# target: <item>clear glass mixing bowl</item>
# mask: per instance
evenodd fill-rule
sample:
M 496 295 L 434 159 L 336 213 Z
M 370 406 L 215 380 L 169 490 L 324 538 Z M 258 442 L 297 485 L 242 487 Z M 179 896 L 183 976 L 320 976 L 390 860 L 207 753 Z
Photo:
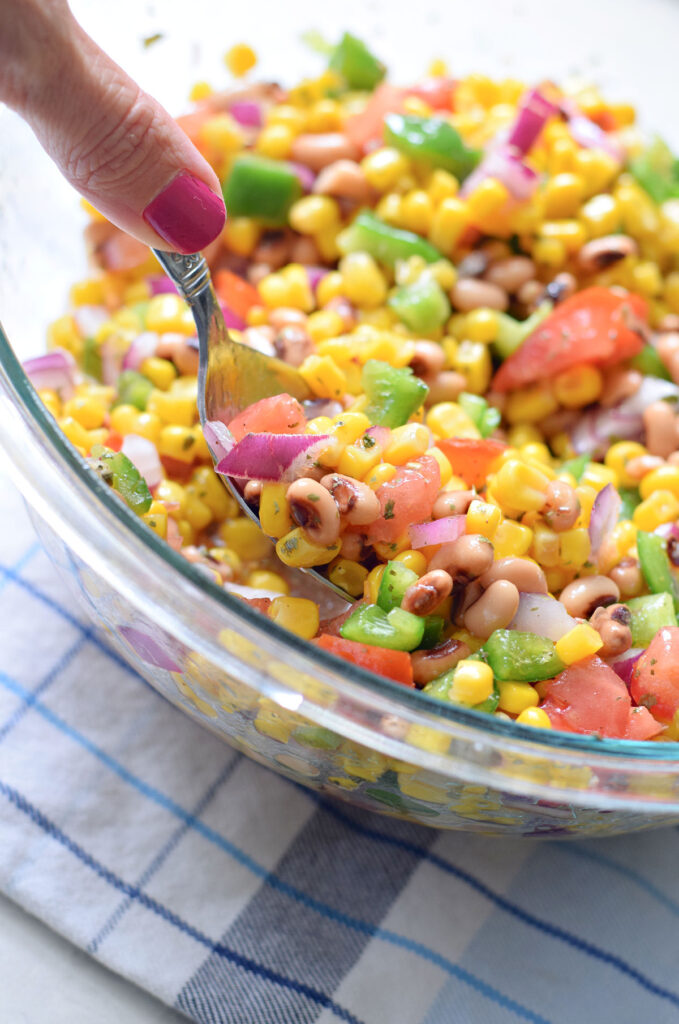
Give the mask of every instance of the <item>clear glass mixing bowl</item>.
M 532 730 L 438 702 L 332 658 L 272 624 L 214 585 L 108 495 L 106 486 L 88 472 L 33 392 L 9 343 L 21 358 L 42 350 L 46 322 L 63 312 L 68 285 L 84 273 L 79 203 L 17 118 L 1 112 L 3 140 L 0 156 L 0 318 L 0 442 L 45 546 L 70 589 L 117 650 L 170 701 L 258 761 L 294 779 L 370 809 L 443 828 L 528 835 L 565 836 L 622 832 L 679 820 L 679 744 L 631 743 Z M 312 26 L 334 38 L 347 26 L 369 39 L 402 79 L 421 72 L 431 56 L 444 51 L 454 70 L 472 70 L 537 79 L 579 73 L 602 82 L 610 94 L 633 100 L 676 146 L 666 71 L 672 65 L 679 10 L 670 0 L 646 0 L 642 16 L 654 47 L 644 62 L 638 25 L 643 5 L 574 0 L 568 5 L 477 2 L 463 11 L 420 2 L 417 13 L 420 31 L 413 37 L 411 10 L 350 1 L 330 12 L 310 3 L 288 3 L 279 23 L 259 0 L 238 11 L 236 28 L 224 17 L 218 30 L 203 31 L 217 15 L 213 4 L 194 2 L 189 23 L 182 5 L 168 0 L 157 13 L 125 1 L 105 10 L 96 3 L 75 3 L 76 14 L 117 59 L 172 110 L 181 111 L 189 84 L 197 78 L 224 79 L 220 53 L 239 38 L 254 42 L 262 55 L 262 75 L 290 80 L 315 71 L 318 59 L 299 44 L 298 34 Z M 142 39 L 159 31 L 164 37 L 147 49 Z

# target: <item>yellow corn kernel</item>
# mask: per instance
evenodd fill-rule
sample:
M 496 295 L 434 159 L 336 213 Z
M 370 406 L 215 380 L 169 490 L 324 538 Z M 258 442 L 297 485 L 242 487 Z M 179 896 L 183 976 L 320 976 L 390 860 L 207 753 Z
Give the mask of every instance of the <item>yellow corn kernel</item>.
M 402 214 L 402 197 L 396 193 L 390 192 L 381 199 L 378 204 L 375 211 L 378 217 L 387 223 L 397 227 L 403 227 Z
M 604 458 L 604 464 L 616 473 L 620 487 L 635 487 L 638 481 L 630 477 L 626 471 L 626 465 L 631 460 L 648 454 L 647 449 L 637 442 L 629 441 L 622 441 L 614 444 L 608 449 Z
M 138 408 L 125 404 L 117 406 L 110 411 L 110 424 L 111 428 L 123 437 L 127 434 L 132 433 L 136 433 L 137 422 L 140 414 Z
M 288 217 L 291 227 L 302 234 L 314 235 L 338 223 L 340 216 L 337 200 L 325 195 L 309 195 L 300 199 L 291 206 Z
M 173 481 L 167 480 L 162 480 L 156 489 L 155 494 L 156 499 L 163 503 L 169 516 L 177 520 L 184 518 L 184 513 L 186 498 L 185 490 L 183 486 Z
M 671 312 L 675 313 L 679 313 L 679 272 L 675 271 L 669 273 L 665 279 L 664 294 L 664 298 Z
M 489 698 L 493 692 L 493 672 L 489 665 L 482 662 L 463 659 L 456 666 L 451 687 L 449 691 L 449 699 L 453 702 L 471 706 L 481 703 Z
M 329 546 L 319 546 L 309 541 L 302 527 L 297 527 L 280 539 L 276 545 L 276 553 L 284 564 L 292 567 L 303 568 L 327 564 L 333 560 L 338 553 L 341 545 L 339 541 Z
M 577 149 L 575 156 L 575 170 L 583 177 L 585 184 L 585 196 L 591 196 L 606 190 L 614 179 L 619 173 L 619 166 L 618 162 L 602 150 L 586 149 Z
M 154 510 L 153 506 L 160 503 L 154 502 L 148 512 L 142 515 L 142 519 L 150 529 L 165 540 L 167 533 L 167 524 L 168 516 L 164 509 L 160 510 Z
M 306 326 L 307 331 L 313 342 L 317 344 L 327 339 L 336 337 L 342 334 L 344 327 L 344 321 L 338 312 L 331 310 L 320 310 L 311 314 L 308 318 Z
M 300 373 L 314 394 L 321 398 L 336 399 L 342 396 L 347 390 L 347 383 L 346 376 L 331 356 L 325 356 L 312 355 L 307 357 L 299 368 Z
M 318 303 L 321 307 L 325 306 L 334 299 L 344 295 L 342 275 L 337 271 L 331 271 L 322 278 L 319 282 L 316 289 L 316 294 Z
M 544 523 L 537 521 L 533 526 L 533 542 L 531 550 L 532 557 L 543 567 L 557 567 L 560 562 L 560 545 L 559 534 L 547 527 Z
M 457 403 L 445 402 L 432 406 L 426 416 L 426 423 L 435 435 L 441 438 L 457 437 L 472 438 L 480 438 L 480 433 L 471 419 Z
M 167 425 L 162 428 L 158 445 L 159 454 L 169 456 L 185 463 L 192 463 L 196 457 L 198 446 L 198 431 L 180 425 Z
M 333 420 L 333 425 L 330 431 L 342 445 L 347 445 L 352 444 L 359 440 L 371 426 L 371 422 L 368 416 L 361 412 L 357 412 L 347 411 L 336 416 Z
M 308 599 L 285 596 L 281 596 L 273 599 L 267 611 L 268 617 L 278 624 L 304 639 L 310 639 L 316 635 L 319 625 L 319 611 L 318 606 L 315 602 Z
M 434 212 L 434 205 L 432 199 L 426 191 L 420 189 L 416 189 L 409 192 L 403 197 L 402 206 L 402 212 L 404 227 L 409 230 L 426 236 L 431 226 Z
M 376 565 L 368 574 L 364 582 L 364 599 L 371 604 L 376 604 L 382 577 L 386 568 L 385 564 Z
M 269 320 L 269 313 L 265 306 L 254 305 L 248 310 L 245 317 L 247 326 L 258 326 L 267 325 Z
M 157 445 L 160 438 L 160 434 L 162 427 L 161 419 L 153 412 L 147 411 L 138 414 L 133 432 L 151 441 Z
M 225 547 L 216 547 L 209 549 L 209 554 L 212 559 L 221 563 L 229 567 L 232 571 L 234 576 L 238 577 L 241 575 L 243 567 L 241 558 L 232 549 Z
M 186 488 L 186 499 L 184 512 L 184 516 L 189 522 L 194 529 L 198 532 L 206 528 L 213 519 L 213 515 L 211 509 L 195 494 L 195 485 L 189 484 Z
M 392 479 L 396 473 L 396 467 L 387 463 L 378 463 L 363 480 L 371 489 L 376 490 L 383 484 Z
M 177 528 L 184 546 L 193 545 L 195 541 L 195 532 L 188 520 L 182 518 L 182 519 L 177 520 Z
M 539 383 L 515 390 L 509 395 L 505 408 L 505 417 L 510 424 L 537 423 L 558 409 L 559 404 L 550 385 L 546 383 Z
M 276 707 L 272 702 L 262 700 L 262 705 L 255 718 L 253 724 L 256 730 L 269 738 L 281 743 L 287 743 L 293 731 L 295 723 L 289 720 L 289 712 Z
M 398 553 L 408 550 L 411 542 L 408 533 L 404 533 L 395 542 L 374 542 L 374 549 L 379 558 L 384 561 L 393 560 Z
M 632 521 L 624 520 L 614 526 L 611 537 L 613 544 L 619 559 L 625 556 L 636 543 L 638 529 Z
M 504 463 L 496 474 L 493 481 L 493 493 L 502 505 L 510 509 L 517 509 L 524 512 L 539 511 L 545 503 L 545 497 L 550 478 L 538 469 L 511 457 Z
M 618 483 L 617 473 L 609 466 L 594 462 L 589 462 L 581 476 L 580 484 L 591 487 L 597 492 L 601 490 L 610 483 L 617 489 Z
M 440 472 L 440 479 L 441 487 L 445 487 L 453 478 L 452 468 L 449 460 L 439 448 L 435 446 L 426 449 L 424 454 L 430 456 L 436 460 L 439 466 Z
M 480 534 L 492 541 L 503 518 L 500 508 L 495 505 L 474 498 L 466 514 L 466 534 Z
M 177 378 L 177 372 L 173 363 L 169 360 L 157 357 L 149 357 L 143 361 L 140 367 L 140 372 L 149 379 L 153 383 L 154 387 L 162 391 L 167 391 L 172 383 Z
M 578 484 L 575 488 L 576 495 L 580 504 L 581 511 L 576 523 L 576 527 L 587 527 L 589 523 L 593 504 L 598 492 L 594 487 L 587 484 Z
M 94 278 L 75 283 L 71 287 L 69 296 L 72 305 L 77 307 L 85 305 L 101 305 L 104 301 L 104 291 L 101 278 Z
M 639 492 L 642 499 L 648 498 L 657 490 L 666 490 L 671 492 L 675 497 L 679 498 L 679 467 L 667 464 L 660 467 L 646 474 L 641 481 L 639 485 Z M 65 406 L 63 411 L 67 411 Z
M 82 350 L 83 342 L 79 334 L 76 323 L 73 317 L 69 315 L 64 315 L 49 325 L 47 333 L 48 343 L 48 348 L 60 347 L 65 349 L 77 357 Z
M 338 557 L 329 567 L 328 576 L 332 583 L 342 588 L 353 597 L 363 596 L 365 582 L 369 571 L 357 561 Z
M 467 381 L 466 390 L 474 394 L 483 394 L 488 388 L 492 374 L 492 362 L 488 346 L 482 342 L 465 339 L 459 344 L 455 358 L 455 369 L 464 375 Z
M 194 83 L 189 93 L 189 100 L 192 102 L 198 102 L 207 98 L 213 94 L 213 88 L 207 81 L 201 80 Z
M 467 198 L 467 208 L 471 221 L 475 223 L 479 220 L 484 221 L 498 211 L 508 201 L 509 193 L 505 185 L 496 178 L 486 178 L 475 188 Z
M 445 291 L 450 291 L 454 286 L 457 280 L 457 271 L 453 264 L 447 259 L 439 259 L 428 265 L 427 272 Z
M 170 424 L 187 427 L 193 426 L 197 416 L 196 402 L 192 396 L 183 396 L 167 391 L 160 391 L 152 394 L 147 405 L 148 410 L 164 424 Z
M 293 529 L 294 524 L 290 515 L 286 496 L 288 484 L 283 483 L 268 483 L 263 485 L 259 503 L 259 516 L 262 530 L 267 536 L 279 539 Z
M 395 186 L 401 177 L 408 171 L 409 163 L 406 157 L 397 150 L 390 147 L 382 147 L 367 155 L 361 162 L 362 169 L 370 185 L 378 191 L 383 193 L 388 191 Z
M 560 268 L 566 261 L 567 256 L 566 249 L 562 241 L 556 238 L 544 237 L 536 239 L 532 247 L 532 255 L 534 260 L 538 263 L 551 268 Z
M 569 172 L 562 172 L 555 175 L 547 180 L 543 191 L 544 212 L 546 217 L 551 220 L 572 217 L 577 211 L 582 199 L 584 191 L 584 181 L 580 175 Z
M 57 392 L 52 389 L 42 389 L 37 393 L 46 408 L 56 419 L 61 415 L 62 407 L 61 400 Z
M 429 241 L 445 254 L 450 255 L 454 250 L 463 233 L 470 222 L 469 214 L 466 203 L 462 200 L 455 197 L 446 197 L 440 202 L 433 215 L 431 224 L 428 234 Z
M 481 342 L 486 343 L 494 341 L 497 337 L 498 325 L 497 314 L 495 310 L 484 308 L 479 308 L 467 314 L 465 324 L 465 332 L 467 337 L 474 342 Z
M 257 57 L 255 52 L 249 45 L 242 43 L 238 43 L 231 47 L 224 56 L 225 63 L 229 71 L 236 77 L 242 77 L 257 64 Z
M 109 433 L 108 429 L 102 427 L 94 429 L 88 431 L 89 445 L 90 450 L 94 445 L 105 445 L 108 438 Z
M 427 188 L 427 192 L 431 200 L 435 207 L 439 205 L 445 199 L 456 197 L 459 187 L 459 183 L 456 177 L 446 170 L 440 169 L 435 169 L 432 173 Z
M 228 249 L 237 254 L 246 257 L 251 255 L 259 241 L 261 234 L 261 228 L 254 219 L 246 217 L 236 217 L 227 219 L 222 232 L 222 239 Z
M 621 217 L 619 205 L 615 197 L 606 193 L 592 196 L 582 207 L 579 216 L 584 225 L 589 237 L 594 238 L 601 237 L 619 231 Z
M 631 269 L 631 285 L 634 290 L 647 297 L 654 297 L 660 295 L 663 289 L 663 279 L 659 268 L 657 264 L 648 260 L 639 263 Z
M 73 417 L 83 427 L 87 430 L 93 430 L 101 427 L 104 421 L 105 413 L 104 405 L 89 396 L 76 396 L 63 404 L 63 415 Z
M 395 556 L 394 560 L 402 563 L 408 568 L 415 572 L 418 576 L 422 576 L 427 570 L 427 559 L 421 551 L 410 549 L 401 552 Z
M 333 420 L 327 416 L 320 416 L 307 421 L 305 432 L 307 433 L 319 435 L 329 433 L 333 427 Z
M 532 424 L 528 423 L 519 423 L 510 428 L 507 439 L 510 446 L 515 448 L 520 449 L 530 444 L 543 444 L 543 437 L 538 428 Z
M 170 332 L 183 334 L 189 336 L 195 333 L 195 325 L 189 313 L 190 324 L 186 322 L 185 314 L 189 312 L 187 304 L 177 295 L 167 293 L 154 296 L 149 300 L 146 316 L 146 324 L 147 330 L 162 334 Z
M 59 421 L 59 425 L 62 431 L 72 444 L 86 452 L 89 451 L 90 443 L 88 432 L 77 420 L 70 416 L 64 416 Z
M 267 570 L 257 570 L 249 574 L 246 583 L 250 587 L 272 591 L 285 595 L 289 594 L 289 584 L 282 576 L 274 572 Z
M 542 240 L 549 241 L 558 241 L 564 248 L 567 254 L 578 251 L 584 244 L 586 240 L 586 233 L 584 227 L 579 221 L 572 219 L 562 220 L 546 221 L 541 225 L 539 233 Z
M 596 367 L 588 365 L 582 365 L 562 372 L 555 377 L 553 383 L 553 393 L 559 404 L 567 408 L 574 409 L 581 408 L 596 401 L 599 397 L 603 388 L 603 378 L 601 373 Z
M 247 517 L 241 517 L 222 523 L 219 528 L 219 535 L 228 547 L 233 549 L 243 561 L 258 561 L 266 557 L 271 553 L 272 547 L 271 541 L 264 534 L 257 524 Z
M 589 559 L 591 550 L 589 534 L 587 529 L 580 527 L 564 531 L 559 534 L 559 555 L 561 564 L 565 567 L 573 569 L 580 569 Z
M 498 685 L 499 689 L 499 697 L 498 708 L 506 713 L 517 715 L 527 708 L 534 707 L 539 703 L 539 696 L 533 685 L 524 682 L 500 681 Z
M 387 294 L 387 283 L 375 260 L 367 253 L 358 252 L 349 254 L 342 259 L 339 265 L 339 270 L 342 276 L 344 293 L 351 302 L 362 308 L 374 308 L 380 306 L 385 301 Z
M 637 528 L 644 531 L 651 532 L 661 525 L 676 520 L 679 516 L 679 500 L 670 490 L 657 490 L 637 506 L 633 513 L 633 521 Z
M 575 626 L 557 641 L 555 645 L 556 655 L 567 665 L 580 661 L 596 653 L 603 645 L 603 641 L 600 635 L 593 627 L 586 623 L 582 623 Z
M 384 452 L 383 457 L 386 462 L 399 466 L 415 459 L 424 454 L 429 446 L 430 434 L 428 427 L 417 423 L 407 423 L 392 430 L 391 439 Z
M 537 707 L 528 707 L 519 714 L 515 721 L 520 724 L 540 728 L 551 729 L 552 727 L 548 714 L 541 708 Z
M 371 448 L 366 448 L 359 442 L 347 446 L 342 453 L 337 464 L 337 469 L 341 474 L 353 477 L 355 479 L 363 480 L 366 476 L 377 464 L 381 458 L 380 448 L 376 445 Z
M 533 531 L 528 527 L 509 519 L 503 519 L 496 531 L 493 538 L 494 553 L 496 559 L 512 556 L 520 557 L 526 555 L 530 549 L 533 541 Z
M 261 297 L 265 305 L 270 308 L 274 308 L 282 306 L 287 307 L 302 308 L 305 312 L 312 307 L 308 303 L 308 308 L 304 308 L 307 304 L 299 305 L 299 301 L 295 304 L 295 289 L 291 282 L 287 281 L 281 273 L 275 272 L 264 277 L 257 285 Z
M 196 495 L 211 511 L 214 517 L 219 520 L 237 515 L 238 507 L 233 497 L 226 489 L 221 479 L 210 466 L 200 466 L 192 473 L 191 485 L 195 490 Z

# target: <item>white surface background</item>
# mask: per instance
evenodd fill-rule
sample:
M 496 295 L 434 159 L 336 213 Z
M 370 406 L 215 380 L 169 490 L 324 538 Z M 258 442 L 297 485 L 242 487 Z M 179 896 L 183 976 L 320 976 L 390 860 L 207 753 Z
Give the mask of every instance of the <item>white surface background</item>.
M 432 56 L 446 56 L 454 74 L 475 70 L 528 79 L 580 75 L 600 82 L 611 97 L 631 100 L 642 109 L 644 123 L 657 128 L 678 147 L 676 52 L 679 6 L 674 0 L 541 0 L 477 0 L 462 2 L 347 0 L 342 4 L 322 5 L 316 0 L 249 0 L 244 4 L 225 5 L 211 0 L 104 3 L 100 0 L 74 0 L 73 9 L 91 34 L 150 91 L 175 112 L 184 109 L 190 83 L 200 76 L 220 87 L 228 81 L 220 55 L 235 41 L 251 41 L 261 55 L 261 74 L 289 81 L 320 69 L 319 59 L 298 44 L 299 32 L 316 27 L 332 40 L 348 27 L 367 40 L 393 68 L 395 79 L 406 80 L 421 74 Z M 19 354 L 40 348 L 46 321 L 61 313 L 68 283 L 77 277 L 80 248 L 76 227 L 64 238 L 64 216 L 78 224 L 78 204 L 25 133 L 3 114 L 4 141 L 0 158 L 3 204 L 0 238 L 2 268 L 19 267 L 17 287 L 3 287 L 0 314 Z M 120 980 L 0 896 L 0 1019 L 3 1024 L 168 1024 L 181 1018 L 126 982 Z M 26 269 L 40 281 L 40 310 L 27 300 Z M 160 42 L 145 50 L 142 39 L 158 31 L 165 34 Z M 53 216 L 45 217 L 39 200 L 47 194 Z

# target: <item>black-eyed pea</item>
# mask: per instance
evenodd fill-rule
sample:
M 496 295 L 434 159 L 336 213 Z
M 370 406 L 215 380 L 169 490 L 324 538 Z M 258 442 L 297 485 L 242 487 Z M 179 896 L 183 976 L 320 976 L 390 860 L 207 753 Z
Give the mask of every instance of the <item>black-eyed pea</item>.
M 525 256 L 511 256 L 491 264 L 484 276 L 484 280 L 496 285 L 507 293 L 516 294 L 523 285 L 534 279 L 536 270 L 533 260 Z
M 450 297 L 456 309 L 462 312 L 468 312 L 480 308 L 487 308 L 504 311 L 508 308 L 509 300 L 506 291 L 495 284 L 473 278 L 460 278 L 451 290 Z
M 675 413 L 672 407 L 666 402 L 661 400 L 653 403 L 646 408 L 643 413 L 643 421 L 646 434 L 646 446 L 650 454 L 664 459 L 677 448 L 677 435 L 675 421 Z
M 375 493 L 368 485 L 340 473 L 331 473 L 323 476 L 320 481 L 322 486 L 327 489 L 335 503 L 340 515 L 348 524 L 358 526 L 371 524 L 380 516 L 381 512 L 380 502 Z
M 516 585 L 507 580 L 496 580 L 466 612 L 464 616 L 464 626 L 475 636 L 486 639 L 496 630 L 506 628 L 515 616 L 519 605 L 519 592 Z
M 432 511 L 432 518 L 435 519 L 445 518 L 450 516 L 466 514 L 472 501 L 476 498 L 476 493 L 471 490 L 462 490 L 460 491 L 441 491 L 435 501 Z
M 480 577 L 479 583 L 486 589 L 498 580 L 508 580 L 514 584 L 520 593 L 531 593 L 548 594 L 548 588 L 544 572 L 538 564 L 530 559 L 517 556 L 509 556 L 494 561 L 490 569 Z
M 557 479 L 550 482 L 547 488 L 545 504 L 541 510 L 541 513 L 550 527 L 556 532 L 561 532 L 571 529 L 575 524 L 580 514 L 580 503 L 574 488 L 566 482 Z
M 441 546 L 433 556 L 429 564 L 429 570 L 443 569 L 450 574 L 453 579 L 475 580 L 490 568 L 493 561 L 494 551 L 492 543 L 486 538 L 479 534 L 465 534 L 454 541 Z
M 598 607 L 604 607 L 618 602 L 620 597 L 620 590 L 616 583 L 609 577 L 600 575 L 594 575 L 577 579 L 566 585 L 560 595 L 559 599 L 569 614 L 576 618 L 588 619 Z
M 614 604 L 607 607 L 598 607 L 590 617 L 589 623 L 599 634 L 603 642 L 603 646 L 598 653 L 603 658 L 615 658 L 625 653 L 632 646 L 631 619 L 631 612 L 625 604 Z
M 329 547 L 337 541 L 340 529 L 340 515 L 336 504 L 328 490 L 317 481 L 306 476 L 293 482 L 288 488 L 286 496 L 292 518 L 303 530 L 313 544 L 324 547 Z
M 441 569 L 429 571 L 422 576 L 405 591 L 401 605 L 402 609 L 418 616 L 426 616 L 430 614 L 450 595 L 453 585 L 453 580 L 449 573 Z
M 431 649 L 412 652 L 411 658 L 414 680 L 418 686 L 423 686 L 456 666 L 459 661 L 468 657 L 471 652 L 467 644 L 455 638 L 451 638 Z

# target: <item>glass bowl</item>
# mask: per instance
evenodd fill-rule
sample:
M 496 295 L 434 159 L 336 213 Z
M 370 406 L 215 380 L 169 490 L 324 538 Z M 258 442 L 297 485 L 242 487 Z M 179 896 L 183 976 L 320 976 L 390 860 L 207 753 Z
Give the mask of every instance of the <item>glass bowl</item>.
M 334 658 L 291 635 L 216 586 L 150 531 L 122 504 L 110 501 L 107 489 L 69 445 L 27 381 L 18 360 L 43 348 L 45 324 L 63 312 L 68 285 L 83 275 L 82 216 L 76 199 L 18 119 L 4 110 L 0 178 L 3 196 L 0 218 L 0 445 L 28 504 L 40 538 L 67 585 L 119 653 L 167 699 L 252 758 L 301 783 L 378 812 L 441 828 L 552 837 L 610 834 L 679 821 L 679 744 L 615 741 L 531 729 L 438 702 Z M 438 48 L 433 38 L 453 39 L 461 55 L 460 68 L 536 79 L 579 72 L 602 83 L 611 94 L 637 102 L 660 126 L 672 125 L 665 72 L 679 23 L 679 10 L 668 0 L 651 0 L 642 10 L 647 25 L 655 18 L 653 60 L 630 81 L 624 69 L 638 65 L 640 4 L 599 3 L 593 11 L 574 0 L 561 27 L 544 18 L 545 5 L 480 2 L 462 13 L 424 3 L 417 8 L 424 30 L 413 42 L 408 25 L 388 14 L 386 5 L 346 3 L 339 14 L 303 2 L 286 5 L 285 23 L 268 22 L 258 1 L 239 14 L 239 29 L 212 33 L 206 43 L 192 27 L 215 8 L 196 2 L 188 25 L 180 3 L 166 2 L 161 15 L 139 14 L 129 1 L 106 12 L 94 3 L 75 3 L 76 14 L 97 38 L 171 109 L 179 111 L 190 83 L 200 77 L 220 81 L 220 53 L 239 38 L 254 42 L 263 54 L 262 74 L 291 79 L 316 70 L 319 60 L 298 44 L 298 33 L 313 26 L 333 38 L 346 26 L 368 37 L 401 78 L 420 73 Z M 586 21 L 588 41 L 584 54 L 576 26 Z M 147 50 L 141 40 L 159 31 L 165 36 Z M 616 24 L 615 41 L 607 29 Z M 281 50 L 283 36 L 292 44 Z

